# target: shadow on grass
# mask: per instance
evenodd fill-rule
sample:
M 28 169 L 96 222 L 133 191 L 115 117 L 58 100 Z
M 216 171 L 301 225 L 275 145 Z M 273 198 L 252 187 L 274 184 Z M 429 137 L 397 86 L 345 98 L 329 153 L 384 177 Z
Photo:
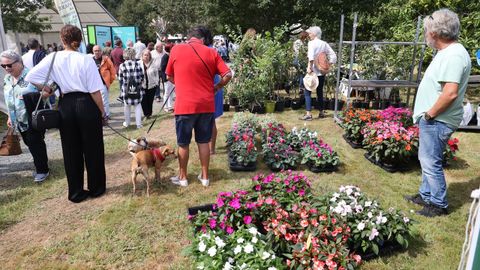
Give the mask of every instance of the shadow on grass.
M 453 183 L 448 186 L 448 189 L 449 211 L 452 212 L 462 207 L 463 205 L 472 201 L 472 199 L 470 196 L 472 191 L 479 188 L 480 184 L 480 177 L 475 177 L 477 178 L 473 178 L 467 182 L 461 182 Z
M 466 160 L 457 157 L 457 159 L 448 162 L 446 167 L 444 167 L 444 169 L 453 170 L 459 170 L 468 169 L 470 166 Z

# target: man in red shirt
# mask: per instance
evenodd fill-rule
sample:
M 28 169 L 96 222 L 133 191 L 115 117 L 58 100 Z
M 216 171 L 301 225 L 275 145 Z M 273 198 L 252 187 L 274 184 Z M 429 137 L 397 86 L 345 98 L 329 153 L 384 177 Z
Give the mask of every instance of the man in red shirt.
M 228 83 L 232 77 L 231 72 L 216 50 L 208 47 L 213 41 L 211 33 L 206 27 L 198 26 L 189 31 L 187 43 L 176 45 L 171 51 L 166 71 L 167 79 L 176 85 L 176 98 L 174 110 L 175 115 L 178 150 L 179 168 L 179 175 L 171 178 L 173 183 L 182 186 L 187 186 L 187 167 L 189 156 L 189 146 L 192 135 L 192 130 L 195 130 L 195 138 L 198 148 L 202 171 L 198 177 L 204 187 L 209 185 L 208 171 L 210 155 L 209 143 L 211 139 L 214 116 L 214 93 Z M 220 82 L 214 85 L 214 77 L 218 73 L 222 78 Z

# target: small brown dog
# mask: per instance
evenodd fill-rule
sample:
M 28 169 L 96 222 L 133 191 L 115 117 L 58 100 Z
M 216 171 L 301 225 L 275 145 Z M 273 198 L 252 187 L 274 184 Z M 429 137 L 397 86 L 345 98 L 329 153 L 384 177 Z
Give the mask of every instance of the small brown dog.
M 156 141 L 148 141 L 144 138 L 138 138 L 134 143 L 130 142 L 128 146 L 129 151 L 133 158 L 131 164 L 131 173 L 133 188 L 133 192 L 135 195 L 136 187 L 136 179 L 138 174 L 142 174 L 145 180 L 147 188 L 147 196 L 149 196 L 150 186 L 150 178 L 149 174 L 148 169 L 152 167 L 155 169 L 155 175 L 154 179 L 160 180 L 160 172 L 161 166 L 167 156 L 172 155 L 176 156 L 174 149 L 170 147 L 165 145 L 165 143 Z

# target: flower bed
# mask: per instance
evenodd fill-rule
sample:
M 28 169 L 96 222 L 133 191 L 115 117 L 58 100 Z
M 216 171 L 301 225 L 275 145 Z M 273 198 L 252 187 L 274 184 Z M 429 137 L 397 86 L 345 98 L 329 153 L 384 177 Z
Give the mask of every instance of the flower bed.
M 391 209 L 387 211 L 381 208 L 378 202 L 370 199 L 356 187 L 351 186 L 341 187 L 339 192 L 331 193 L 318 197 L 312 194 L 310 181 L 301 173 L 283 170 L 281 173 L 265 175 L 259 174 L 252 178 L 251 188 L 234 192 L 219 192 L 213 211 L 199 212 L 195 215 L 189 217 L 195 228 L 190 253 L 198 269 L 355 269 L 361 264 L 362 258 L 358 253 L 365 253 L 381 254 L 382 249 L 389 243 L 396 243 L 407 248 L 411 232 L 411 221 L 397 210 Z
M 349 109 L 344 112 L 344 117 L 342 125 L 345 131 L 344 139 L 354 148 L 361 148 L 363 144 L 363 136 L 362 131 L 366 124 L 379 119 L 379 115 L 376 112 L 368 110 L 363 110 Z

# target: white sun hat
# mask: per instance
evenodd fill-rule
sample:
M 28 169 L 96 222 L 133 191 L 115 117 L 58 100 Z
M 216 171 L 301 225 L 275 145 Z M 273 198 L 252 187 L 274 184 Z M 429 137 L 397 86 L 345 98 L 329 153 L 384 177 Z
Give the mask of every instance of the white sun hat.
M 318 87 L 319 83 L 318 77 L 314 74 L 316 73 L 311 72 L 311 73 L 306 74 L 303 79 L 304 87 L 309 91 L 314 91 Z

